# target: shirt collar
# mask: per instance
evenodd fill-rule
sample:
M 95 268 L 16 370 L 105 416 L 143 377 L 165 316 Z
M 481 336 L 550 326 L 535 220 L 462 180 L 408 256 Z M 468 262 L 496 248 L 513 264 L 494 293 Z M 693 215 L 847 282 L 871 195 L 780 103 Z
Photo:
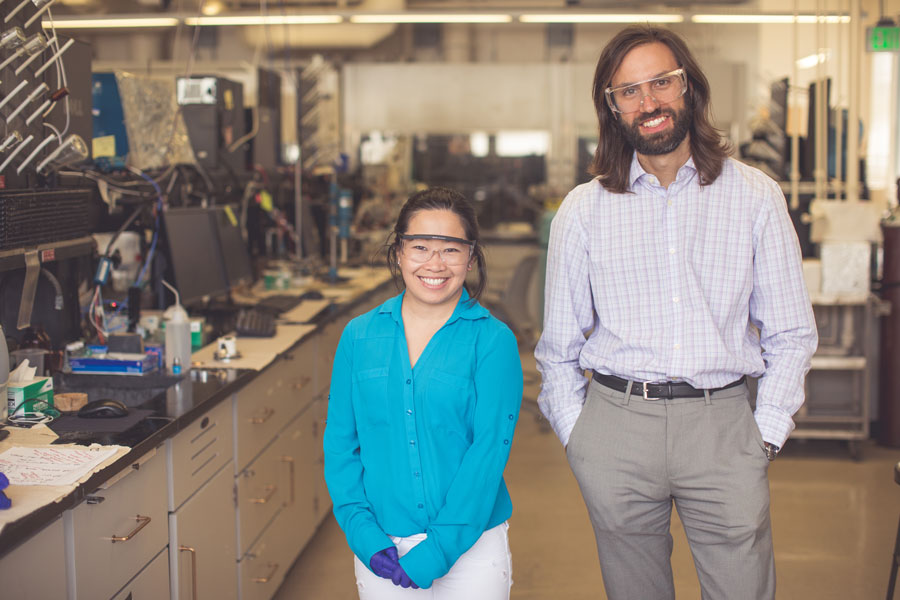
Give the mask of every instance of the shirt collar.
M 650 174 L 646 172 L 640 164 L 636 152 L 633 152 L 629 178 L 630 189 L 633 191 L 638 180 L 645 175 L 649 176 Z M 677 181 L 686 168 L 693 172 L 697 171 L 692 155 L 688 159 L 679 169 L 676 181 Z
M 470 295 L 464 286 L 461 295 L 455 308 L 453 313 L 447 322 L 448 324 L 460 318 L 475 320 L 480 318 L 484 318 L 490 315 L 489 311 L 483 307 L 476 301 L 470 301 Z M 401 306 L 406 289 L 398 295 L 384 302 L 379 309 L 379 313 L 389 313 L 397 323 L 402 323 Z

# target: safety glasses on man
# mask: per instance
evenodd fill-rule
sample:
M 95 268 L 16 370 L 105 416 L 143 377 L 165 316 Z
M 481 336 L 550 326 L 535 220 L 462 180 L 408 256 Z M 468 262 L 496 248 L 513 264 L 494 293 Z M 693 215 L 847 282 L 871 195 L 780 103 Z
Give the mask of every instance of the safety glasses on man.
M 459 238 L 439 235 L 415 235 L 397 234 L 402 241 L 401 250 L 404 257 L 415 263 L 425 263 L 431 260 L 435 253 L 439 255 L 444 264 L 451 266 L 462 265 L 467 263 L 474 248 L 475 242 Z
M 626 114 L 636 112 L 642 108 L 645 98 L 650 96 L 657 105 L 667 104 L 683 96 L 687 89 L 687 82 L 685 73 L 682 67 L 653 78 L 620 86 L 606 88 L 605 93 L 608 105 L 612 111 Z

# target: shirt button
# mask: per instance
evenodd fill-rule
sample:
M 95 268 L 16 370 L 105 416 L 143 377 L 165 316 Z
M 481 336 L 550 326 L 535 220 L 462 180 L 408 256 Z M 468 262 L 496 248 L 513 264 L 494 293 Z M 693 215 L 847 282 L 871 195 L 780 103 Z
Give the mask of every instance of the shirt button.
M 673 347 L 674 347 L 675 351 L 676 350 L 680 349 L 681 345 L 676 343 Z
M 675 248 L 670 248 L 669 251 L 670 254 L 674 254 L 676 252 Z
M 424 506 L 421 502 L 420 504 L 419 502 L 418 507 L 420 509 L 424 508 Z
M 672 205 L 672 201 L 670 199 L 668 202 L 667 200 L 667 205 L 670 206 Z
M 406 382 L 406 384 L 410 384 L 411 383 L 411 379 L 407 379 Z
M 412 411 L 413 412 L 411 409 L 407 409 L 406 414 L 408 415 L 412 415 Z
M 418 478 L 420 474 L 418 471 L 415 471 L 413 476 Z
M 507 439 L 504 440 L 504 445 L 508 445 L 509 444 L 509 440 Z
M 508 415 L 509 420 L 513 420 L 514 419 L 514 415 L 513 414 L 509 414 L 511 415 Z
M 675 302 L 675 303 L 679 302 L 679 297 L 675 296 L 674 298 L 673 296 L 673 302 Z
M 415 440 L 410 440 L 410 442 L 409 442 L 411 446 L 415 446 Z

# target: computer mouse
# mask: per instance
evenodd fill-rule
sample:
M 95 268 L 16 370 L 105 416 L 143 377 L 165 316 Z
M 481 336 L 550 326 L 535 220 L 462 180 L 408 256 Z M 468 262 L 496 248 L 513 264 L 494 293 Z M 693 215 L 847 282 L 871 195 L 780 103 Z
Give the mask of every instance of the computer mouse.
M 77 415 L 82 418 L 116 418 L 126 416 L 129 412 L 128 407 L 118 400 L 112 399 L 99 399 L 86 404 L 78 411 Z
M 313 289 L 304 292 L 300 296 L 301 299 L 306 300 L 320 300 L 324 298 L 323 294 L 318 290 Z

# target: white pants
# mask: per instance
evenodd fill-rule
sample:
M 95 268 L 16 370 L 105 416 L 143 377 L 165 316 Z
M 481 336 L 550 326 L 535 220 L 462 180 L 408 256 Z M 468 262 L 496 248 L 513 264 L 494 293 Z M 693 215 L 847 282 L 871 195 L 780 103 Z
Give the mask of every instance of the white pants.
M 508 538 L 508 523 L 504 522 L 482 534 L 476 543 L 458 559 L 447 574 L 435 580 L 429 589 L 414 589 L 397 586 L 389 579 L 381 578 L 370 571 L 358 558 L 353 557 L 360 600 L 508 600 L 512 583 L 512 566 Z M 406 537 L 391 537 L 401 557 L 428 536 L 424 533 Z

